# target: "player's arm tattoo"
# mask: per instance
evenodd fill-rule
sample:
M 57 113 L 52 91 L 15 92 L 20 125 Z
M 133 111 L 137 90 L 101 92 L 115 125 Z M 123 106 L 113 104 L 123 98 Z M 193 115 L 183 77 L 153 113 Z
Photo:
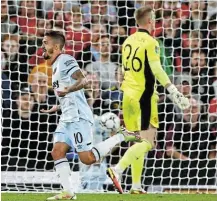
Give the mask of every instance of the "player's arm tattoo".
M 84 75 L 81 70 L 79 70 L 75 71 L 72 75 L 72 78 L 77 81 L 76 82 L 74 85 L 70 86 L 68 90 L 70 91 L 68 92 L 72 92 L 77 91 L 83 88 L 87 85 L 87 80 L 85 76 Z

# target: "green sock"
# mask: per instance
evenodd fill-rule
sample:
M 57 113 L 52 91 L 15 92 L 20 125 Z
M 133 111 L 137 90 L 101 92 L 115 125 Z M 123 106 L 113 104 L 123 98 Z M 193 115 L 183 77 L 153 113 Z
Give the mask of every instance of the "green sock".
M 134 161 L 131 165 L 132 182 L 132 187 L 136 189 L 141 188 L 141 178 L 142 172 L 144 165 L 144 156 L 141 156 L 140 158 Z
M 152 147 L 151 143 L 147 141 L 142 141 L 144 142 L 134 144 L 134 145 L 129 148 L 116 166 L 116 168 L 119 172 L 123 172 L 126 168 L 137 160 L 141 157 L 144 157 L 145 153 L 146 153 L 153 148 Z

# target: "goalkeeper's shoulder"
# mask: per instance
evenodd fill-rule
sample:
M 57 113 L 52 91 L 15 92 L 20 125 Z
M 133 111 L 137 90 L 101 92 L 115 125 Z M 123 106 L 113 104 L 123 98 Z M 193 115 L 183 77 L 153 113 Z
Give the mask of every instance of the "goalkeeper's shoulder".
M 154 36 L 150 35 L 149 36 L 150 41 L 156 44 L 157 43 L 159 42 L 157 40 Z
M 148 46 L 152 46 L 157 47 L 155 46 L 159 47 L 159 43 L 157 39 L 152 36 L 151 35 L 148 41 Z

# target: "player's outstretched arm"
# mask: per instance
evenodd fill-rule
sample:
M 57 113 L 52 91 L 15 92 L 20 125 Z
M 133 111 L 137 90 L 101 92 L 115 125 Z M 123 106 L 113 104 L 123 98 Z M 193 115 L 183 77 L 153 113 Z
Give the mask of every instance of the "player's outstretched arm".
M 154 42 L 150 42 L 148 47 L 147 48 L 147 56 L 149 61 L 149 65 L 155 78 L 159 81 L 162 86 L 166 88 L 169 93 L 170 93 L 172 101 L 177 104 L 179 108 L 183 110 L 188 108 L 190 105 L 189 99 L 187 98 L 181 93 L 178 90 L 171 82 L 165 71 L 163 69 L 161 65 L 160 58 L 160 50 L 159 45 L 157 41 L 152 41 Z
M 39 110 L 43 113 L 52 113 L 57 111 L 60 110 L 60 106 L 58 105 L 54 105 L 51 109 L 47 110 L 43 109 Z

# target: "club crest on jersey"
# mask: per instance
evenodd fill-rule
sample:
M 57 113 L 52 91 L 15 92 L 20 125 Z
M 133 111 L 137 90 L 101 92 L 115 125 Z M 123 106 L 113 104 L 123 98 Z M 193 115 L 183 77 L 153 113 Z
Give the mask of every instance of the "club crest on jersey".
M 159 54 L 160 52 L 160 48 L 157 46 L 155 46 L 155 50 L 156 54 Z

